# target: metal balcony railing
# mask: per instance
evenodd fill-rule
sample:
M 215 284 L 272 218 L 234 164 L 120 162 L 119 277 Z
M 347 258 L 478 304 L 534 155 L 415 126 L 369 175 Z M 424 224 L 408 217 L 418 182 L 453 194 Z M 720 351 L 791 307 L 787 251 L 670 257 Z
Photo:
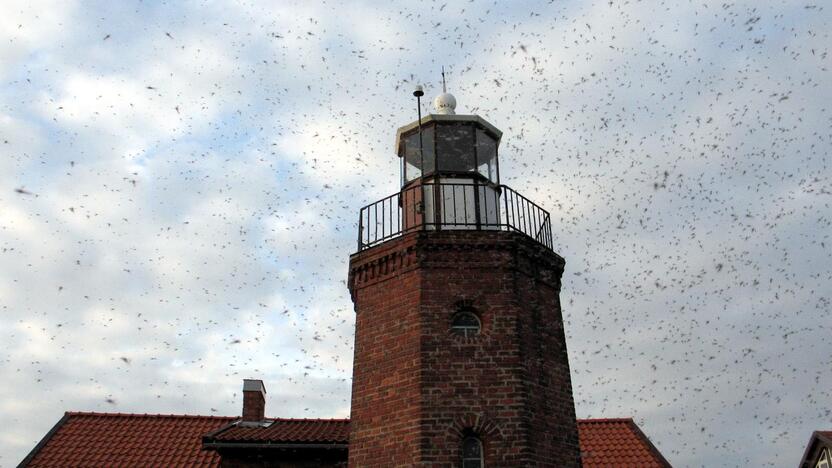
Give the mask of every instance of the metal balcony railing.
M 549 213 L 512 189 L 504 185 L 441 182 L 412 185 L 399 192 L 365 206 L 360 210 L 358 236 L 358 251 L 364 250 L 406 233 L 418 230 L 471 230 L 510 231 L 522 233 L 550 249 L 553 247 Z

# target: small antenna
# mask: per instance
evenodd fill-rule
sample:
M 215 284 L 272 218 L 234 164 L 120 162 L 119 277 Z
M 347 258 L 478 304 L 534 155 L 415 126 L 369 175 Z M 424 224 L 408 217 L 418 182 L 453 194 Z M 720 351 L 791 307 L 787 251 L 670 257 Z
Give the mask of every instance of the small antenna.
M 419 137 L 419 146 L 420 168 L 419 166 L 420 175 L 421 177 L 424 169 L 424 162 L 423 141 L 421 119 L 422 121 L 421 112 L 421 97 L 425 94 L 422 85 L 416 85 L 413 94 L 417 100 L 418 129 Z
M 443 93 L 447 93 L 446 85 L 445 76 L 444 66 L 442 66 L 441 73 L 442 77 L 442 81 Z

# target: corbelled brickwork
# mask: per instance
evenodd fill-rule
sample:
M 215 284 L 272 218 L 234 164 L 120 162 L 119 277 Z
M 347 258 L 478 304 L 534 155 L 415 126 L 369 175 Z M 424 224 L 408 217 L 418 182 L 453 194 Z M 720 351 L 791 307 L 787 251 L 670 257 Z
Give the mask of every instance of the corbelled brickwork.
M 349 460 L 350 467 L 393 466 L 459 466 L 461 443 L 465 434 L 474 433 L 483 440 L 486 466 L 535 466 L 580 467 L 578 437 L 559 298 L 564 259 L 525 236 L 506 232 L 470 231 L 422 231 L 403 236 L 357 254 L 351 257 L 349 285 L 357 314 Z M 450 332 L 452 316 L 463 308 L 476 310 L 483 326 L 480 335 L 467 339 Z

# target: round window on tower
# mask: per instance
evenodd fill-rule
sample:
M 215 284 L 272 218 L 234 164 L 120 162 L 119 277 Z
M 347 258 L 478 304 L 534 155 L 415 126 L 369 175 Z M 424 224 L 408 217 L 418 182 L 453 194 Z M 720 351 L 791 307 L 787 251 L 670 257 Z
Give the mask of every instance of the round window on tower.
M 479 317 L 471 310 L 466 309 L 455 314 L 452 319 L 451 330 L 454 334 L 468 338 L 476 336 L 480 333 L 481 323 Z

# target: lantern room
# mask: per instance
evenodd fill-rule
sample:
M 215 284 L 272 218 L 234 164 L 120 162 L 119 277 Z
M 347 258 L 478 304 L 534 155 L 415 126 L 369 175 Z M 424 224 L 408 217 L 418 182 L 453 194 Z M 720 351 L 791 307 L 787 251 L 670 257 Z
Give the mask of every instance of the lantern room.
M 462 178 L 487 184 L 499 185 L 498 148 L 502 132 L 478 115 L 456 115 L 454 111 L 456 102 L 452 95 L 444 93 L 434 100 L 435 112 L 397 130 L 396 151 L 401 161 L 402 187 L 417 181 L 437 181 L 439 177 Z
M 498 151 L 502 132 L 478 115 L 456 115 L 456 99 L 445 91 L 434 100 L 434 112 L 422 117 L 420 97 L 424 94 L 420 86 L 415 90 L 419 112 L 417 120 L 397 130 L 395 150 L 401 166 L 401 189 L 396 193 L 363 207 L 360 212 L 358 226 L 358 241 L 359 251 L 412 231 L 467 230 L 493 231 L 500 230 L 522 233 L 551 248 L 551 232 L 548 212 L 500 182 Z
M 497 150 L 502 133 L 495 127 L 477 115 L 455 115 L 456 99 L 446 91 L 434 100 L 435 113 L 426 116 L 398 130 L 396 148 L 401 164 L 402 183 L 401 202 L 404 213 L 403 226 L 405 230 L 420 226 L 426 229 L 498 229 L 500 222 L 499 204 L 500 196 Z

